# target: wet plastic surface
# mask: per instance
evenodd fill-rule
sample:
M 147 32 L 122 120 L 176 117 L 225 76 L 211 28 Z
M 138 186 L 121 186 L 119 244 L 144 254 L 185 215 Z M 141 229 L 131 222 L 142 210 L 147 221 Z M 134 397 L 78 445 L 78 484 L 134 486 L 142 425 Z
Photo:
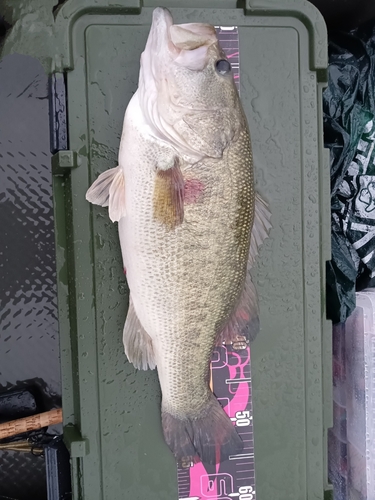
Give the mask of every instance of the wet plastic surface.
M 4 58 L 0 63 L 0 178 L 0 226 L 1 230 L 0 249 L 0 388 L 34 386 L 41 396 L 39 402 L 46 411 L 59 402 L 61 390 L 57 312 L 53 210 L 52 205 L 52 186 L 50 156 L 47 77 L 38 61 L 29 57 L 16 55 Z M 0 452 L 0 494 L 19 499 L 46 498 L 44 458 L 13 452 Z
M 261 332 L 252 347 L 256 478 L 258 498 L 280 500 L 323 498 L 325 430 L 331 424 L 331 404 L 323 390 L 331 379 L 330 349 L 322 335 L 325 327 L 322 290 L 325 262 L 330 256 L 329 199 L 329 169 L 322 142 L 320 123 L 321 81 L 325 78 L 326 44 L 324 24 L 312 5 L 296 2 L 276 6 L 271 2 L 249 1 L 248 16 L 241 9 L 209 8 L 171 9 L 177 23 L 200 21 L 220 25 L 238 25 L 240 30 L 241 94 L 252 135 L 258 190 L 271 205 L 273 232 L 262 249 L 255 274 L 261 302 Z M 146 498 L 161 500 L 177 498 L 176 467 L 162 436 L 160 422 L 160 394 L 155 372 L 135 372 L 125 358 L 121 340 L 128 296 L 122 265 L 116 226 L 109 221 L 106 209 L 89 207 L 84 194 L 97 174 L 116 165 L 124 111 L 137 85 L 140 55 L 144 47 L 150 24 L 152 8 L 143 8 L 141 15 L 96 10 L 75 20 L 72 30 L 72 70 L 68 72 L 69 126 L 70 149 L 78 154 L 78 166 L 54 178 L 56 212 L 60 318 L 61 322 L 65 422 L 74 424 L 89 442 L 89 453 L 73 461 L 73 477 L 76 498 L 95 500 L 128 496 L 136 500 Z

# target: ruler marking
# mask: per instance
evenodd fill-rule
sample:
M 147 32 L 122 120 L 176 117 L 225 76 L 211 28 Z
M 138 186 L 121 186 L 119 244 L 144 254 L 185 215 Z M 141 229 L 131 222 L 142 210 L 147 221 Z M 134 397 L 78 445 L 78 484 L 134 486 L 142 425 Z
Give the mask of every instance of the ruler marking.
M 247 378 L 237 379 L 226 379 L 226 384 L 234 384 L 247 383 L 251 384 L 251 377 L 245 377 Z
M 242 454 L 234 455 L 229 457 L 229 460 L 238 460 L 253 459 L 254 457 L 254 453 L 245 453 L 247 454 Z

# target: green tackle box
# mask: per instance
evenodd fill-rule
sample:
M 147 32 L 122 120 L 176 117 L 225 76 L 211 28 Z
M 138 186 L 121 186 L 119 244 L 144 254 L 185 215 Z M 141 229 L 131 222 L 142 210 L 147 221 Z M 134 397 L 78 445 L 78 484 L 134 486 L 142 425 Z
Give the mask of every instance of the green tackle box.
M 271 208 L 273 230 L 261 250 L 254 273 L 260 297 L 261 331 L 251 348 L 255 444 L 256 496 L 257 500 L 322 500 L 327 489 L 327 428 L 331 426 L 331 330 L 325 319 L 325 262 L 330 259 L 330 199 L 329 156 L 323 146 L 322 119 L 322 92 L 327 76 L 327 35 L 323 19 L 313 5 L 301 0 L 249 0 L 237 3 L 233 0 L 164 0 L 162 5 L 170 8 L 176 23 L 197 22 L 240 27 L 241 97 L 249 123 L 253 146 L 257 188 Z M 85 199 L 86 190 L 99 173 L 116 165 L 125 108 L 137 87 L 140 57 L 150 28 L 152 11 L 159 4 L 153 0 L 68 0 L 56 11 L 52 30 L 55 55 L 50 67 L 57 75 L 65 73 L 68 102 L 69 149 L 55 153 L 53 160 L 59 311 L 65 440 L 71 453 L 74 500 L 178 500 L 175 462 L 162 437 L 160 418 L 160 391 L 155 371 L 137 372 L 126 360 L 122 345 L 122 332 L 127 309 L 128 291 L 123 271 L 116 224 L 111 223 L 106 209 L 90 205 Z

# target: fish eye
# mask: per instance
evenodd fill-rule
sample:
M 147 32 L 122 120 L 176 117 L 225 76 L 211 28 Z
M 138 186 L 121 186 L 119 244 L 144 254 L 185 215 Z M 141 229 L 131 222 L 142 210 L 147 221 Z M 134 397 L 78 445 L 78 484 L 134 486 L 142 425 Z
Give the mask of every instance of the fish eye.
M 216 70 L 220 75 L 224 75 L 228 74 L 231 70 L 231 65 L 228 60 L 224 59 L 223 59 L 216 61 Z

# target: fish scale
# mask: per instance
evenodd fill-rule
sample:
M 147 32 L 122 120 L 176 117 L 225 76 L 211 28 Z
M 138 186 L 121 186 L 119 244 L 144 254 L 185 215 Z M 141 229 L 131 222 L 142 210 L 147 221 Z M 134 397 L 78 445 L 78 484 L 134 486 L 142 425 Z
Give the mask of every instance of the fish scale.
M 166 293 L 154 287 L 154 311 L 147 311 L 151 320 L 164 314 L 168 317 L 164 325 L 164 331 L 158 330 L 154 335 L 159 337 L 162 351 L 160 358 L 172 360 L 169 364 L 164 363 L 158 372 L 163 381 L 163 405 L 167 404 L 171 398 L 175 414 L 177 405 L 182 414 L 188 411 L 195 415 L 199 408 L 192 405 L 198 391 L 204 391 L 207 374 L 207 365 L 204 361 L 199 367 L 191 362 L 197 355 L 197 348 L 203 361 L 210 356 L 215 340 L 215 333 L 230 313 L 230 308 L 240 293 L 245 276 L 253 211 L 251 204 L 251 188 L 245 189 L 252 181 L 248 160 L 243 160 L 239 153 L 248 142 L 248 136 L 243 133 L 243 141 L 239 138 L 232 153 L 224 161 L 228 161 L 228 169 L 222 179 L 216 174 L 217 193 L 207 197 L 208 204 L 203 199 L 200 211 L 196 205 L 187 208 L 185 215 L 187 226 L 197 224 L 202 227 L 201 212 L 207 212 L 204 240 L 209 250 L 191 247 L 188 254 L 185 245 L 190 245 L 191 229 L 180 228 L 173 234 L 160 232 L 146 236 L 145 244 L 151 247 L 158 245 L 158 240 L 163 241 L 175 257 L 173 262 L 168 261 L 164 269 L 174 277 L 169 282 L 174 291 L 166 290 Z M 220 194 L 220 186 L 229 193 L 238 191 L 240 197 L 244 196 L 243 206 L 248 208 L 237 212 L 238 200 L 230 196 L 223 207 L 223 198 Z M 179 345 L 167 341 L 165 346 L 162 339 L 168 339 L 182 331 Z M 171 295 L 175 295 L 177 300 L 169 307 L 171 314 L 163 304 Z M 239 233 L 229 232 L 232 222 L 226 230 L 229 221 L 233 221 Z M 197 302 L 197 293 L 206 294 L 205 301 Z M 205 257 L 202 263 L 203 267 L 196 262 L 198 255 Z M 186 268 L 190 270 L 188 280 L 185 276 Z M 190 379 L 190 383 L 186 386 L 186 377 Z M 148 289 L 151 294 L 150 283 Z M 175 395 L 179 395 L 178 402 Z M 184 302 L 183 308 L 180 299 Z

